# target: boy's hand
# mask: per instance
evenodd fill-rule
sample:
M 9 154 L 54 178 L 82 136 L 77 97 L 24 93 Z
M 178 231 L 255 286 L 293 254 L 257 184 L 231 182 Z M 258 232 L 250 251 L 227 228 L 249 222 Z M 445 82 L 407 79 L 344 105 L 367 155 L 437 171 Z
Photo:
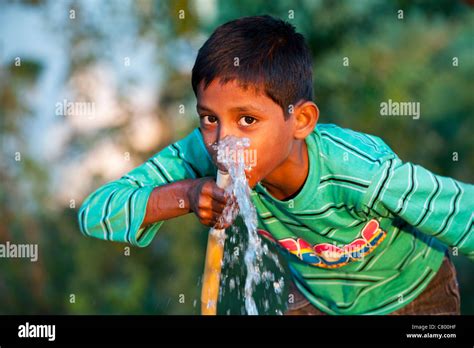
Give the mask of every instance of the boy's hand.
M 203 177 L 205 178 L 196 179 L 194 185 L 191 186 L 188 192 L 188 198 L 190 206 L 190 210 L 196 214 L 202 224 L 220 229 L 229 227 L 230 224 L 226 225 L 222 225 L 218 224 L 220 216 L 226 205 L 228 197 L 225 194 L 224 189 L 218 187 L 213 177 Z

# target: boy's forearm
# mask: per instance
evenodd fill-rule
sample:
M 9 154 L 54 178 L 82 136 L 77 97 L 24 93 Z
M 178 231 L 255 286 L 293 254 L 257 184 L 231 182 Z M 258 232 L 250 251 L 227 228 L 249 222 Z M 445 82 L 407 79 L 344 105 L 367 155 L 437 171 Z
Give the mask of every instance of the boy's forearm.
M 184 180 L 157 187 L 153 190 L 149 198 L 144 219 L 141 226 L 145 226 L 152 223 L 169 219 L 183 215 L 190 212 L 190 206 L 188 197 L 188 193 L 195 180 L 193 178 Z

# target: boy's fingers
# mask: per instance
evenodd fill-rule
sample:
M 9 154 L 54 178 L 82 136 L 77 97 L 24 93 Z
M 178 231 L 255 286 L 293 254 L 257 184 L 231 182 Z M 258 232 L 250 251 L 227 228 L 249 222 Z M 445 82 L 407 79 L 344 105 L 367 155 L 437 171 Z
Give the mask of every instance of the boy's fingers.
M 222 224 L 218 222 L 214 225 L 215 230 L 216 229 L 226 229 L 228 226 L 224 224 Z
M 225 203 L 219 201 L 213 200 L 212 199 L 211 207 L 212 211 L 216 213 L 217 214 L 221 214 L 224 209 L 226 205 Z
M 200 218 L 201 222 L 207 225 L 209 224 L 212 226 L 217 222 L 219 221 L 221 215 L 224 208 L 224 206 L 220 207 L 216 207 L 212 209 L 201 209 L 198 214 L 199 219 Z
M 221 188 L 219 188 L 215 182 L 216 181 L 210 181 L 208 182 L 207 182 L 203 189 L 204 193 L 212 197 L 213 199 L 225 204 L 227 200 L 227 198 L 225 194 L 225 190 Z
M 233 222 L 230 222 L 222 221 L 221 217 L 222 215 L 222 211 L 207 210 L 207 211 L 201 213 L 200 216 L 200 222 L 205 225 L 215 228 L 220 229 L 225 229 L 231 226 Z
M 213 200 L 217 201 L 220 203 L 225 205 L 227 201 L 227 198 L 223 189 L 219 188 L 216 186 L 212 193 L 211 193 Z
M 199 198 L 199 203 L 200 211 L 198 215 L 200 218 L 201 223 L 216 228 L 228 228 L 232 223 L 222 223 L 220 218 L 229 198 L 224 189 L 218 187 L 214 179 L 210 179 L 205 182 L 201 188 L 201 194 Z

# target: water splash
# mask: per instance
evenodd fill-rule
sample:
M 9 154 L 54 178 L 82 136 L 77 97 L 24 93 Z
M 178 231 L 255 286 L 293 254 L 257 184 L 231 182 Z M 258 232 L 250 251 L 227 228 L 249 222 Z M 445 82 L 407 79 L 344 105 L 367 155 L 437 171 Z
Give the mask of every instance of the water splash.
M 251 171 L 251 167 L 246 161 L 246 153 L 251 141 L 247 138 L 240 138 L 233 136 L 227 136 L 218 143 L 214 148 L 217 152 L 217 160 L 221 165 L 225 167 L 231 178 L 231 183 L 226 189 L 226 193 L 229 198 L 228 202 L 222 214 L 220 222 L 228 223 L 233 222 L 238 214 L 241 216 L 248 231 L 248 239 L 244 257 L 247 273 L 244 288 L 244 292 L 245 308 L 248 315 L 258 315 L 258 310 L 253 295 L 256 286 L 263 280 L 268 285 L 271 281 L 275 293 L 280 295 L 283 284 L 283 277 L 277 282 L 271 272 L 262 269 L 262 259 L 263 255 L 268 256 L 272 261 L 276 263 L 279 269 L 283 271 L 277 256 L 271 253 L 266 245 L 262 246 L 262 242 L 257 232 L 257 215 L 256 210 L 251 200 L 250 188 L 245 174 L 245 170 Z M 232 252 L 232 256 L 226 255 L 223 262 L 234 262 L 239 256 Z M 232 290 L 235 286 L 235 282 L 239 283 L 239 278 L 230 280 L 230 286 Z M 231 229 L 234 239 L 237 232 L 236 227 L 232 225 Z M 268 309 L 268 300 L 265 300 L 263 308 Z M 238 246 L 243 249 L 242 243 Z

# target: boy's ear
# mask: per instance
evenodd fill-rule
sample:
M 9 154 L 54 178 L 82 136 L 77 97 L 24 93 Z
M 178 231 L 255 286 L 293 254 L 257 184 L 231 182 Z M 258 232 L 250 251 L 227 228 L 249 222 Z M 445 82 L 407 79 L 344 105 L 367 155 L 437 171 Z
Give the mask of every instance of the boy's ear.
M 307 137 L 314 129 L 317 123 L 319 116 L 319 110 L 316 104 L 310 101 L 306 101 L 297 105 L 294 111 L 295 115 L 295 122 L 294 137 L 297 139 L 303 139 Z

